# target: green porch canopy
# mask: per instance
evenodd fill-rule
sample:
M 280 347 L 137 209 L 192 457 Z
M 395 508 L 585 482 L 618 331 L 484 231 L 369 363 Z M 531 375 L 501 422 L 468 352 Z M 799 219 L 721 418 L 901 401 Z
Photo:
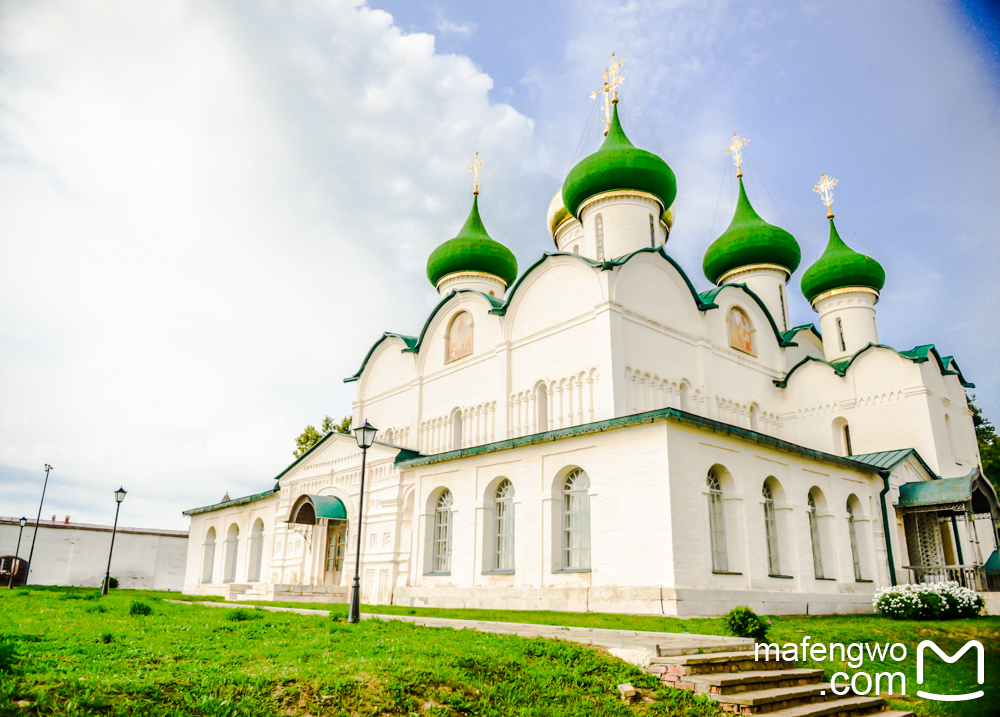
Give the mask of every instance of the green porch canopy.
M 288 523 L 315 525 L 317 519 L 347 521 L 347 512 L 345 506 L 339 498 L 332 496 L 325 496 L 305 494 L 297 499 L 292 508 Z
M 996 495 L 988 481 L 977 471 L 969 476 L 907 483 L 900 486 L 898 507 L 903 509 L 920 510 L 934 510 L 940 513 L 950 512 L 956 514 L 967 513 L 1000 515 L 1000 507 Z

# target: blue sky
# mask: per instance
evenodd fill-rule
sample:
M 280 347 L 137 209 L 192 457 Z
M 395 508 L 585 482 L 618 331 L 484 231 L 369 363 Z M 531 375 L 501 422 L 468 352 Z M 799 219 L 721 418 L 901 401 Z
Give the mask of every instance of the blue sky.
M 749 197 L 764 218 L 793 232 L 803 249 L 803 263 L 788 292 L 796 324 L 816 318 L 797 289 L 801 273 L 826 245 L 824 210 L 812 188 L 822 171 L 839 179 L 834 206 L 843 239 L 883 263 L 888 277 L 878 309 L 881 339 L 901 350 L 929 342 L 957 358 L 989 416 L 1000 420 L 1000 379 L 996 373 L 1000 189 L 1000 68 L 996 7 L 977 2 L 624 2 L 482 3 L 352 2 L 248 3 L 168 1 L 141 10 L 133 3 L 13 2 L 0 7 L 0 384 L 0 515 L 35 514 L 44 462 L 55 464 L 45 515 L 109 523 L 117 486 L 130 490 L 122 523 L 184 528 L 180 510 L 260 490 L 290 461 L 295 436 L 305 424 L 349 414 L 353 386 L 343 384 L 381 331 L 417 332 L 437 296 L 423 275 L 427 254 L 456 231 L 468 210 L 468 165 L 477 150 L 486 157 L 482 215 L 492 235 L 512 246 L 523 268 L 552 246 L 544 225 L 545 208 L 573 163 L 601 142 L 590 97 L 613 50 L 627 59 L 620 109 L 633 142 L 662 155 L 678 175 L 677 221 L 667 248 L 702 289 L 701 256 L 732 216 L 735 173 L 722 151 L 734 131 L 750 138 L 744 168 Z

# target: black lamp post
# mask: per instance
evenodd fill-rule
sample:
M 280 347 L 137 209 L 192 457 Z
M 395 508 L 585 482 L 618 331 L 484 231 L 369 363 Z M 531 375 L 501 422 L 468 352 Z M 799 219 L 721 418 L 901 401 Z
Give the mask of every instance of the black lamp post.
M 366 459 L 366 453 L 373 443 L 378 429 L 375 428 L 366 420 L 364 425 L 354 429 L 357 442 L 362 451 L 362 462 L 357 530 L 358 534 L 355 572 L 347 622 L 352 624 L 360 622 L 360 558 L 362 535 L 362 520 L 364 501 L 364 486 Z
M 8 588 L 13 590 L 13 584 L 16 573 L 19 555 L 19 548 L 24 527 L 27 521 L 26 517 L 22 517 L 19 521 L 20 528 L 16 551 L 15 552 L 15 557 L 11 569 L 11 576 L 9 582 Z
M 122 488 L 115 491 L 116 509 L 116 515 L 114 523 L 109 556 L 108 566 L 105 580 L 102 587 L 102 595 L 108 595 L 110 576 L 110 567 L 114 540 L 116 532 L 117 522 L 120 506 L 126 495 L 126 491 Z
M 52 469 L 52 465 L 45 464 L 44 468 L 46 474 L 43 486 L 43 492 L 41 498 L 30 550 L 29 555 L 25 578 L 25 585 L 27 585 L 33 557 L 33 552 L 41 515 L 49 474 Z

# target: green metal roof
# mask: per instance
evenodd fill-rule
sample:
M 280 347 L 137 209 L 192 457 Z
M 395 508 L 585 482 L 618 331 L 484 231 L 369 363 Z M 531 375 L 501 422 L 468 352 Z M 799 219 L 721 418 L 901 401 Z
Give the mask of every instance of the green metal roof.
M 589 198 L 605 192 L 628 189 L 646 192 L 656 197 L 665 211 L 672 205 L 677 193 L 676 179 L 672 170 L 662 158 L 650 152 L 635 147 L 627 137 L 621 126 L 616 102 L 607 136 L 599 149 L 576 164 L 567 175 L 563 185 L 563 203 L 570 214 L 578 217 L 580 205 Z
M 311 494 L 304 494 L 313 503 L 316 518 L 320 518 L 336 520 L 347 520 L 347 514 L 345 506 L 339 498 L 332 496 L 323 496 Z
M 846 360 L 833 363 L 811 356 L 805 357 L 791 368 L 782 379 L 773 381 L 780 388 L 786 388 L 790 378 L 800 367 L 810 362 L 817 362 L 830 366 L 838 376 L 845 376 L 848 368 L 861 354 L 873 348 L 881 348 L 896 352 L 899 356 L 917 363 L 922 363 L 928 361 L 930 357 L 935 358 L 938 364 L 942 375 L 955 375 L 963 387 L 974 388 L 975 384 L 969 382 L 965 379 L 954 360 L 950 356 L 947 365 L 936 349 L 933 344 L 924 345 L 905 351 L 899 351 L 888 345 L 869 343 Z
M 543 443 L 663 420 L 669 420 L 748 440 L 761 445 L 854 470 L 872 474 L 878 473 L 878 469 L 867 464 L 795 444 L 778 438 L 672 408 L 666 408 L 520 437 L 448 452 L 410 457 L 397 456 L 396 464 L 403 469 L 461 459 Z
M 914 448 L 908 448 L 849 456 L 850 459 L 890 471 L 910 456 L 913 455 L 933 480 L 939 478 Z
M 904 508 L 908 507 L 927 506 L 971 501 L 972 495 L 972 484 L 975 477 L 959 477 L 929 481 L 906 483 L 900 486 L 898 507 Z
M 781 333 L 782 338 L 786 341 L 792 341 L 797 334 L 802 331 L 809 330 L 819 339 L 822 340 L 822 336 L 814 324 L 806 324 L 793 327 L 790 329 Z
M 191 516 L 236 506 L 243 505 L 269 498 L 280 491 L 280 487 L 276 484 L 274 488 L 260 493 L 231 500 L 203 507 L 183 511 L 182 515 Z
M 483 224 L 478 209 L 478 192 L 474 198 L 469 216 L 457 236 L 439 245 L 429 256 L 427 264 L 427 277 L 435 287 L 441 279 L 450 274 L 465 271 L 473 271 L 485 273 L 499 278 L 507 287 L 518 277 L 517 262 L 513 253 L 506 247 L 490 237 Z
M 848 247 L 839 236 L 832 217 L 830 217 L 830 237 L 825 251 L 804 273 L 801 280 L 802 292 L 810 303 L 820 294 L 834 289 L 858 286 L 865 287 L 880 291 L 885 283 L 885 271 L 876 260 L 855 251 Z
M 742 178 L 739 178 L 739 197 L 731 224 L 709 247 L 703 259 L 703 269 L 706 277 L 714 284 L 726 273 L 738 268 L 758 264 L 773 264 L 785 268 L 790 274 L 794 272 L 801 260 L 801 251 L 794 237 L 787 231 L 764 221 L 751 206 L 745 191 Z

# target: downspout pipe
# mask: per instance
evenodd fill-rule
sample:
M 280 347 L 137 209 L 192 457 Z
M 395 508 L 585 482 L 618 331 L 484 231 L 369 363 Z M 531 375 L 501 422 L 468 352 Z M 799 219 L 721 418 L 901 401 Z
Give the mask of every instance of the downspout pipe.
M 890 471 L 886 470 L 880 470 L 879 475 L 883 482 L 883 488 L 880 493 L 880 499 L 883 523 L 883 531 L 887 554 L 890 582 L 892 586 L 896 586 L 897 584 L 893 554 L 889 529 L 888 513 L 886 503 L 886 495 L 890 489 L 889 479 L 890 475 Z

